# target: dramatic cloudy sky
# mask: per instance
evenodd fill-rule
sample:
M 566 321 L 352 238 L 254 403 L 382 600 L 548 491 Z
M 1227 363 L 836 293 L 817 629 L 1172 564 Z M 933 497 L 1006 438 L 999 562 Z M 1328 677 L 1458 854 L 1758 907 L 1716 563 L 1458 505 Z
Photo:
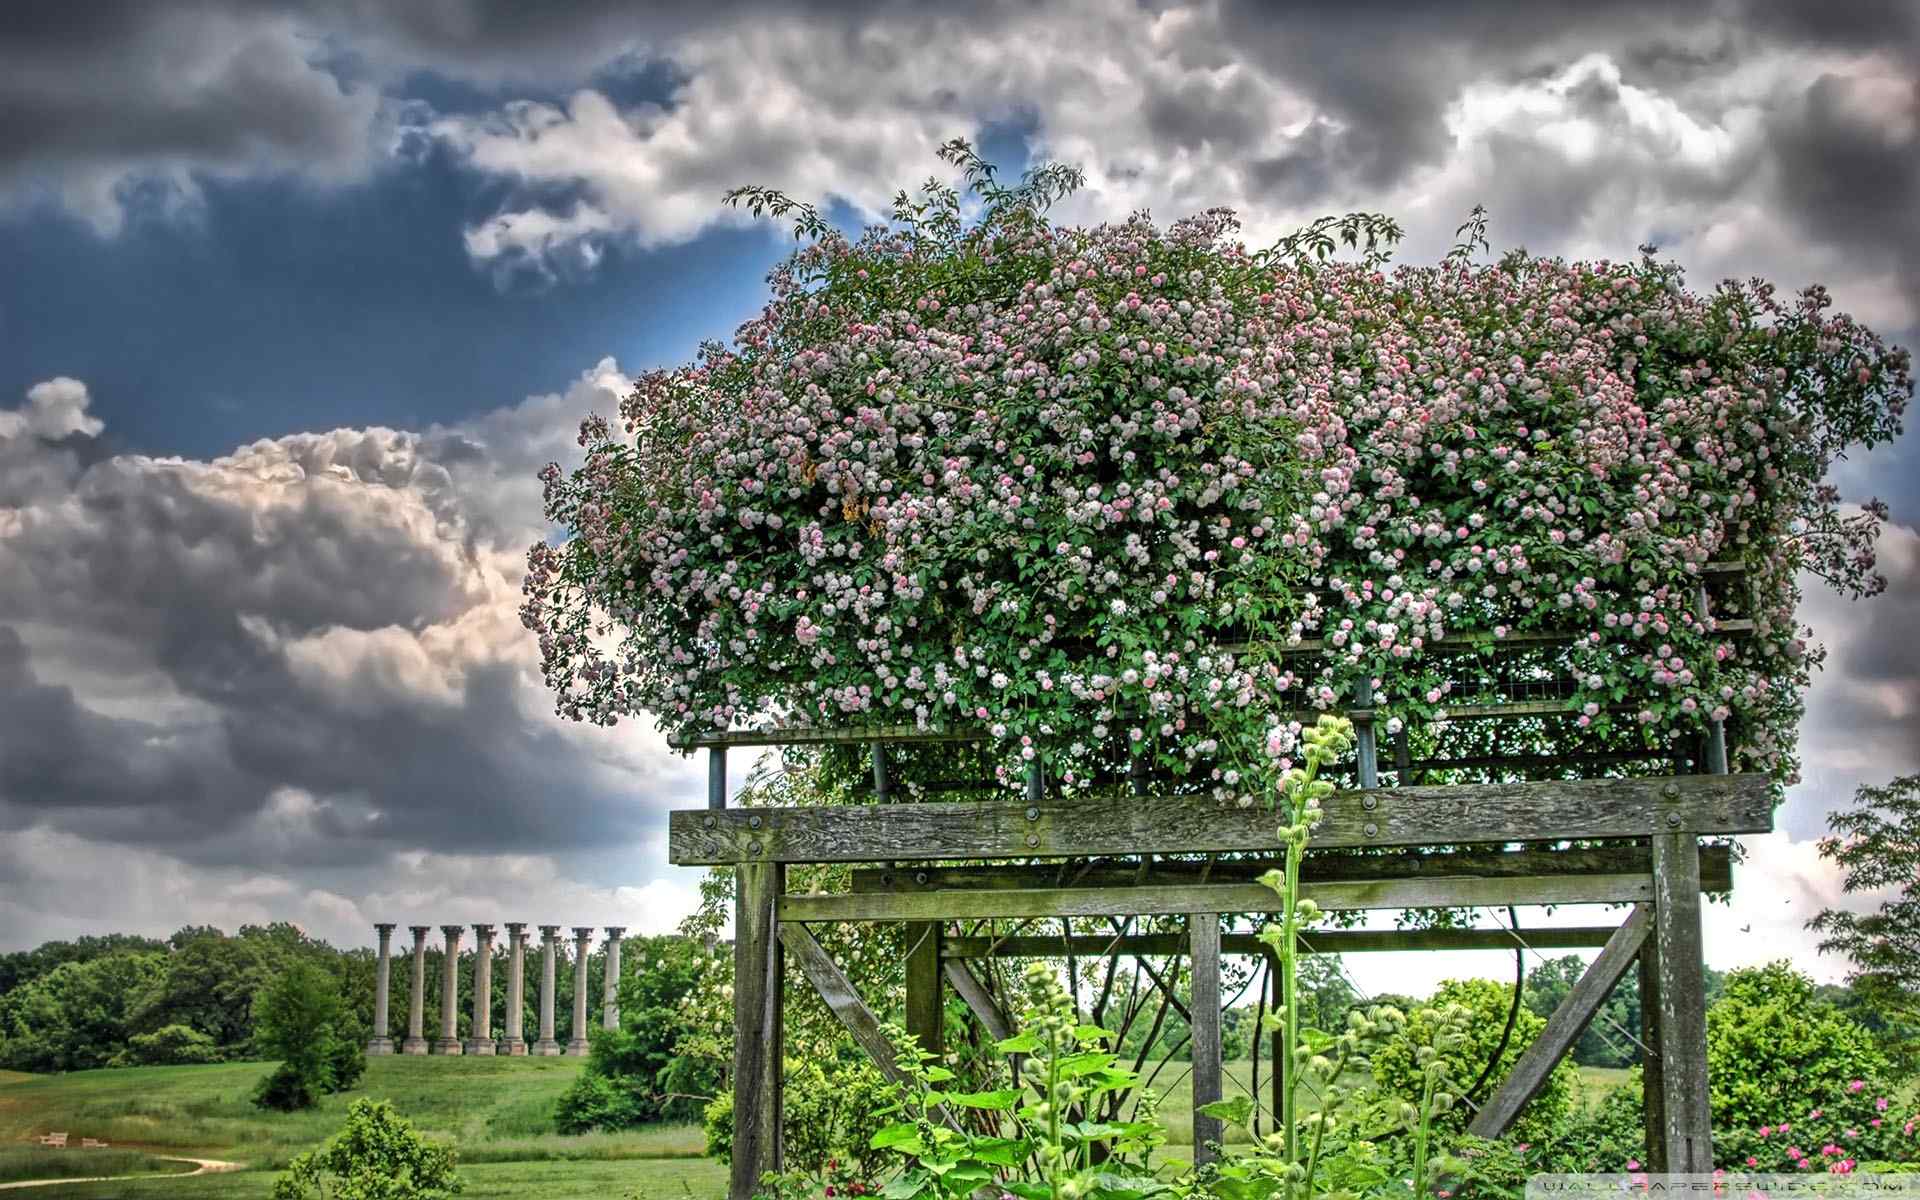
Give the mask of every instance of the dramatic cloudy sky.
M 1065 210 L 1072 221 L 1233 205 L 1261 241 L 1326 212 L 1371 208 L 1404 221 L 1407 260 L 1432 259 L 1475 202 L 1490 207 L 1496 247 L 1620 259 L 1655 241 L 1704 288 L 1728 274 L 1830 284 L 1839 305 L 1907 346 L 1920 340 L 1920 31 L 1907 1 L 1398 5 L 1073 0 L 1055 5 L 569 3 L 187 0 L 150 4 L 15 0 L 0 13 L 0 949 L 89 932 L 288 918 L 339 942 L 365 942 L 370 922 L 514 919 L 669 927 L 690 905 L 696 879 L 664 863 L 664 811 L 700 802 L 700 772 L 643 727 L 587 730 L 555 720 L 515 610 L 525 545 L 542 534 L 534 470 L 571 455 L 579 416 L 611 407 L 633 371 L 682 360 L 754 310 L 783 241 L 721 210 L 725 187 L 759 181 L 820 202 L 851 228 L 936 167 L 936 144 L 966 134 L 1009 170 L 1049 157 L 1082 164 L 1090 184 Z M 1811 952 L 1799 923 L 1836 893 L 1810 848 L 1826 810 L 1860 782 L 1920 769 L 1920 454 L 1913 438 L 1842 466 L 1847 497 L 1886 496 L 1895 514 L 1882 545 L 1891 594 L 1858 607 L 1815 593 L 1804 614 L 1833 650 L 1804 731 L 1809 770 L 1770 837 L 1756 840 L 1733 910 L 1710 916 L 1709 959 L 1723 965 Z M 1500 960 L 1464 956 L 1419 972 L 1501 971 Z

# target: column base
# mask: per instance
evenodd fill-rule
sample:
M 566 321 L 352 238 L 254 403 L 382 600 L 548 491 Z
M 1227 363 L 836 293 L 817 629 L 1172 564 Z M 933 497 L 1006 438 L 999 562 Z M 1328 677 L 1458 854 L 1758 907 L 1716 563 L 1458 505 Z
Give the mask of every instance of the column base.
M 589 1051 L 589 1042 L 585 1039 L 573 1039 L 567 1044 L 566 1054 L 572 1056 L 586 1056 Z
M 494 1056 L 496 1052 L 496 1044 L 491 1038 L 483 1039 L 476 1038 L 468 1041 L 465 1045 L 465 1054 L 472 1056 Z
M 505 1041 L 502 1045 L 500 1053 L 506 1056 L 528 1056 L 528 1047 L 523 1038 L 513 1038 Z
M 559 1056 L 562 1052 L 562 1047 L 554 1040 L 541 1040 L 534 1044 L 531 1051 L 533 1056 Z
M 441 1039 L 434 1045 L 434 1053 L 443 1056 L 461 1056 L 464 1051 L 463 1045 L 458 1039 Z
M 429 1043 L 423 1038 L 408 1038 L 402 1043 L 401 1050 L 402 1055 L 417 1056 L 423 1056 L 429 1054 Z
M 384 1037 L 377 1037 L 369 1040 L 364 1052 L 370 1056 L 386 1056 L 394 1054 L 395 1048 L 392 1039 Z

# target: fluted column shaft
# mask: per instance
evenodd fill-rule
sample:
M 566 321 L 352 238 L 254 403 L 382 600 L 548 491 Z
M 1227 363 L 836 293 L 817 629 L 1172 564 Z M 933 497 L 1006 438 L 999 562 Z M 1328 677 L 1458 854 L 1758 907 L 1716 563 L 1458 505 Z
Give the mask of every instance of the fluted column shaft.
M 585 1055 L 588 1051 L 587 1024 L 588 1002 L 588 948 L 593 931 L 591 927 L 573 927 L 576 945 L 575 966 L 574 1005 L 570 1039 L 566 1051 L 573 1055 Z
M 441 927 L 445 941 L 442 977 L 441 1018 L 441 1035 L 435 1047 L 436 1052 L 443 1055 L 460 1055 L 464 1051 L 457 1035 L 458 1000 L 459 984 L 458 969 L 459 947 L 465 927 L 459 925 L 446 925 Z
M 373 1028 L 366 1050 L 369 1055 L 390 1055 L 395 1051 L 389 1030 L 390 973 L 391 938 L 395 925 L 391 923 L 377 923 L 378 946 L 376 968 Z
M 496 1047 L 491 1031 L 491 958 L 494 927 L 486 924 L 474 924 L 476 939 L 473 970 L 472 1020 L 466 1050 L 467 1054 L 484 1056 L 496 1054 Z
M 426 951 L 426 941 L 431 928 L 427 926 L 411 926 L 410 930 L 414 938 L 412 957 L 408 1032 L 401 1051 L 408 1055 L 425 1055 L 428 1051 L 428 1044 L 424 1036 L 424 1006 Z
M 618 996 L 620 972 L 621 939 L 624 933 L 624 927 L 608 927 L 606 931 L 608 939 L 604 955 L 603 1008 L 603 1027 L 610 1030 L 619 1028 Z
M 540 999 L 540 1035 L 532 1052 L 542 1056 L 559 1055 L 561 1049 L 554 1037 L 554 999 L 556 980 L 556 955 L 559 926 L 539 926 L 543 939 L 542 972 L 542 987 Z
M 525 923 L 511 922 L 506 924 L 509 936 L 509 957 L 504 1038 L 502 1052 L 511 1056 L 523 1056 L 528 1052 L 523 1033 Z

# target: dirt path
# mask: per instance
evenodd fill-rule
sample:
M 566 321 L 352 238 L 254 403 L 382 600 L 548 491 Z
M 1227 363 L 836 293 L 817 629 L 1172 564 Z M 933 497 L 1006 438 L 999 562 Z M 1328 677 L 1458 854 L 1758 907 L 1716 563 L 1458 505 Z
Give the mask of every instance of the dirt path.
M 186 1178 L 199 1175 L 240 1169 L 244 1164 L 219 1160 L 195 1158 L 171 1155 L 154 1156 L 171 1161 L 188 1162 L 196 1165 L 196 1170 L 175 1175 L 158 1176 L 150 1175 L 129 1175 L 105 1177 L 72 1177 L 19 1181 L 0 1183 L 0 1190 L 5 1190 L 64 1184 L 80 1184 L 138 1179 L 171 1178 Z

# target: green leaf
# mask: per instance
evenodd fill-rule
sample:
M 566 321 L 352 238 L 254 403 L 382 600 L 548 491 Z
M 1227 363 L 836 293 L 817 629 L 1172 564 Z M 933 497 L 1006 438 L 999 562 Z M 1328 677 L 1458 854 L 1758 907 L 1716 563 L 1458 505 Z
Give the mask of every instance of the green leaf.
M 881 1129 L 872 1136 L 869 1145 L 871 1149 L 891 1149 L 912 1146 L 908 1153 L 920 1153 L 922 1148 L 918 1126 L 908 1123 L 889 1125 Z
M 1253 1101 L 1249 1097 L 1242 1095 L 1228 1099 L 1214 1102 L 1199 1107 L 1198 1111 L 1205 1115 L 1221 1119 L 1236 1125 L 1244 1125 L 1250 1118 L 1253 1108 Z
M 995 1045 L 996 1050 L 1003 1054 L 1030 1054 L 1042 1049 L 1043 1044 L 1039 1038 L 1031 1033 L 1023 1032 L 1012 1037 L 998 1041 Z
M 925 1172 L 913 1171 L 902 1175 L 890 1181 L 878 1194 L 885 1200 L 909 1200 L 920 1195 L 929 1181 L 929 1177 Z

